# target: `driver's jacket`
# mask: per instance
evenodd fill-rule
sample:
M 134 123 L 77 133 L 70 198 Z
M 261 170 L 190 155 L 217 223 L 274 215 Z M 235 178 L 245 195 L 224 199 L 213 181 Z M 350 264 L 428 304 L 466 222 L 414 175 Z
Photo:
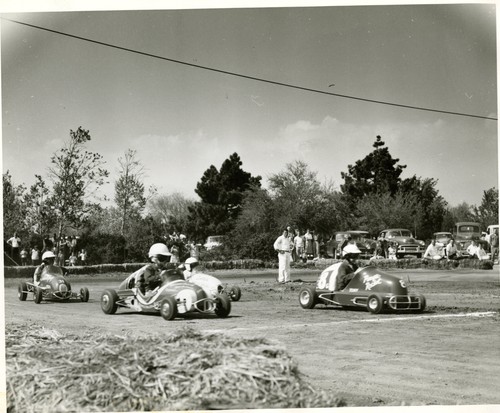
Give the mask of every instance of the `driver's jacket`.
M 357 268 L 357 266 L 350 264 L 348 260 L 344 260 L 344 261 L 336 263 L 328 267 L 320 274 L 316 287 L 319 289 L 327 289 L 331 291 L 338 291 L 343 289 L 347 285 L 354 275 Z
M 162 285 L 162 278 L 160 274 L 161 272 L 159 268 L 152 263 L 141 268 L 134 273 L 135 285 L 144 295 L 146 291 L 153 290 L 158 287 Z

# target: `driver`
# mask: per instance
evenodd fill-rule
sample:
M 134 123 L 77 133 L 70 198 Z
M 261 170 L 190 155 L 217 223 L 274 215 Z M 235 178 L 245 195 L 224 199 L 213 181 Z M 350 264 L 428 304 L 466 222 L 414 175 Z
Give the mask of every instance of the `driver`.
M 56 256 L 52 251 L 47 251 L 43 253 L 42 258 L 42 264 L 38 266 L 35 270 L 33 277 L 33 282 L 35 285 L 39 285 L 40 279 L 44 269 L 45 268 L 49 266 L 54 266 L 54 263 Z M 64 275 L 66 275 L 67 271 L 64 267 L 60 267 L 62 270 Z
M 344 259 L 342 262 L 338 262 L 325 269 L 321 274 L 317 282 L 317 287 L 321 289 L 327 289 L 331 291 L 339 291 L 344 289 L 354 276 L 355 272 L 358 268 L 357 261 L 361 252 L 355 244 L 347 244 L 342 251 Z
M 220 281 L 215 277 L 203 273 L 198 270 L 199 261 L 195 257 L 191 257 L 185 260 L 184 265 L 185 269 L 183 273 L 186 280 L 187 281 L 196 285 L 202 288 L 208 296 L 215 297 L 222 289 Z
M 162 281 L 161 272 L 165 269 L 170 260 L 171 254 L 165 244 L 161 243 L 155 243 L 150 248 L 148 255 L 151 262 L 137 271 L 135 275 L 135 285 L 144 296 L 162 285 Z

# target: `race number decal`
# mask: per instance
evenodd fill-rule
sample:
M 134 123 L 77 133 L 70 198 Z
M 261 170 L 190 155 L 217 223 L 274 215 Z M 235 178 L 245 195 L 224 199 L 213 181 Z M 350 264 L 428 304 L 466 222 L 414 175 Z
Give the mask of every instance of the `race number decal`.
M 405 284 L 404 280 L 400 279 L 399 282 L 402 288 L 406 288 L 406 282 Z
M 328 284 L 329 284 L 330 277 L 332 273 L 332 271 L 326 271 L 322 273 L 321 274 L 317 282 L 317 288 L 320 289 L 326 289 Z

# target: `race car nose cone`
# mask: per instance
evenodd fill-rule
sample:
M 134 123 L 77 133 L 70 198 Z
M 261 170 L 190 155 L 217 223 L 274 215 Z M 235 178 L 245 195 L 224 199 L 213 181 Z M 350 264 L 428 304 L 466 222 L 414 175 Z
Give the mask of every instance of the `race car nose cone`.
M 59 287 L 59 291 L 63 293 L 65 293 L 69 290 L 68 289 L 67 285 L 63 284 L 60 284 Z

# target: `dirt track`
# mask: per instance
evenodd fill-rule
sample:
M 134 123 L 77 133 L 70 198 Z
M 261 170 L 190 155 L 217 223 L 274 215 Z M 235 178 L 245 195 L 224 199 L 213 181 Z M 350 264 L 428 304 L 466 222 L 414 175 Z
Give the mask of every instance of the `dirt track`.
M 243 293 L 241 301 L 233 303 L 231 317 L 224 319 L 199 315 L 167 322 L 157 315 L 145 315 L 123 310 L 112 316 L 104 314 L 100 309 L 99 296 L 105 288 L 118 286 L 115 280 L 85 281 L 80 278 L 72 281 L 73 289 L 86 285 L 90 291 L 90 301 L 86 303 L 79 302 L 34 304 L 31 295 L 25 303 L 17 300 L 17 280 L 5 280 L 6 323 L 34 322 L 63 332 L 106 331 L 118 334 L 145 334 L 174 331 L 185 326 L 209 332 L 218 332 L 243 337 L 261 336 L 283 343 L 310 384 L 342 396 L 350 406 L 410 405 L 443 405 L 500 404 L 500 314 L 500 284 L 493 276 L 490 281 L 478 281 L 479 277 L 470 281 L 449 281 L 449 274 L 443 274 L 444 281 L 419 281 L 414 277 L 410 289 L 425 294 L 429 309 L 422 314 L 389 314 L 373 315 L 365 311 L 350 311 L 319 306 L 312 310 L 304 310 L 299 306 L 297 297 L 301 282 L 294 282 L 282 287 L 272 281 L 250 281 L 240 275 L 240 285 Z

